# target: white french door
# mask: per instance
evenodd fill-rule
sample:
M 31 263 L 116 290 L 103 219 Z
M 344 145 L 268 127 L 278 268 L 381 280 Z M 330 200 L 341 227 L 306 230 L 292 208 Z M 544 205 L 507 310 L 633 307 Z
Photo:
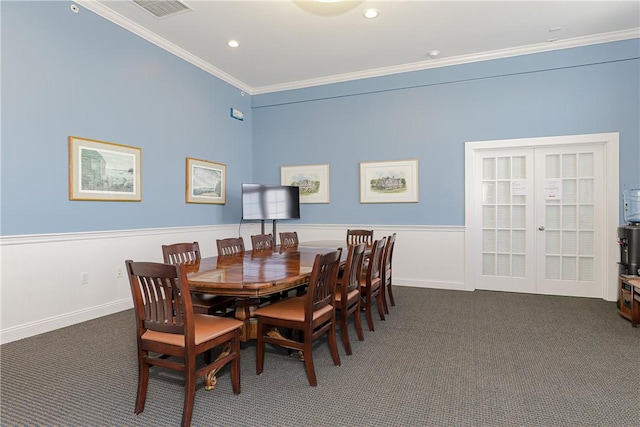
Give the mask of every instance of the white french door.
M 604 215 L 603 156 L 603 149 L 600 144 L 574 147 L 546 148 L 535 149 L 536 183 L 536 225 L 537 293 L 591 297 L 602 297 L 603 271 L 603 219 Z
M 472 251 L 466 255 L 471 258 L 473 275 L 469 279 L 477 289 L 589 297 L 605 297 L 605 291 L 605 187 L 605 160 L 603 143 L 574 144 L 553 144 L 522 148 L 504 147 L 476 150 L 473 155 L 472 178 L 466 182 L 473 187 L 466 202 L 473 204 L 468 211 L 474 217 L 467 220 L 472 243 Z

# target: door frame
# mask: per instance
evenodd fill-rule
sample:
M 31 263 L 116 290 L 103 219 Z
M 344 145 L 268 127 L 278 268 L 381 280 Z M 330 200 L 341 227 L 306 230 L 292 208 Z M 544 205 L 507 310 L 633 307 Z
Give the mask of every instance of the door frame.
M 471 291 L 475 290 L 474 278 L 481 273 L 480 266 L 473 263 L 474 257 L 482 248 L 480 234 L 472 232 L 482 227 L 480 206 L 475 204 L 476 196 L 476 186 L 473 181 L 477 173 L 475 157 L 483 151 L 489 150 L 519 148 L 534 148 L 556 146 L 567 146 L 581 144 L 602 144 L 604 152 L 604 237 L 605 242 L 603 257 L 605 263 L 604 267 L 603 288 L 600 296 L 607 301 L 616 301 L 618 292 L 617 288 L 619 252 L 617 241 L 617 229 L 619 225 L 620 200 L 619 191 L 619 132 L 608 133 L 511 139 L 484 141 L 471 141 L 465 143 L 465 284 L 465 290 Z

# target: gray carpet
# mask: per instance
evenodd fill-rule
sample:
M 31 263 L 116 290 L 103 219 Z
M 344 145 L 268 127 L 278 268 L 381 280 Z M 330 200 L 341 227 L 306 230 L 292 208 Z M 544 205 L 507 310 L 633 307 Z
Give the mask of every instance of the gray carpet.
M 192 425 L 200 426 L 640 426 L 640 328 L 634 328 L 617 314 L 615 303 L 599 300 L 479 291 L 467 292 L 396 287 L 397 307 L 392 307 L 386 322 L 375 320 L 376 332 L 365 331 L 365 342 L 357 341 L 353 327 L 350 331 L 354 355 L 346 356 L 340 343 L 342 367 L 333 366 L 326 341 L 320 341 L 314 350 L 319 387 L 309 387 L 302 364 L 282 350 L 268 347 L 263 375 L 255 376 L 255 347 L 249 343 L 242 351 L 242 394 L 232 395 L 228 367 L 221 372 L 216 390 L 205 392 L 201 380 L 196 394 Z M 133 313 L 128 311 L 1 346 L 1 421 L 3 426 L 172 426 L 180 424 L 183 394 L 181 374 L 159 369 L 152 370 L 145 412 L 133 415 L 137 376 Z

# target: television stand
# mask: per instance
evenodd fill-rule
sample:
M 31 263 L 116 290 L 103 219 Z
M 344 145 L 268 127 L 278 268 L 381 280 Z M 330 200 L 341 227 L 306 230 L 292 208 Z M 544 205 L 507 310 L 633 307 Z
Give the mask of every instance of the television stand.
M 276 225 L 277 221 L 278 220 L 274 219 L 272 221 L 272 236 L 274 245 L 275 247 L 277 243 L 276 230 Z M 261 220 L 261 234 L 265 234 L 265 220 Z

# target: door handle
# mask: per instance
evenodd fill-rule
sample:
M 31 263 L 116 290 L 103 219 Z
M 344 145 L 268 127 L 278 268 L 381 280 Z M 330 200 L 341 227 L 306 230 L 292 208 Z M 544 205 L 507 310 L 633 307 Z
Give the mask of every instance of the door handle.
M 539 226 L 538 229 L 540 231 L 544 231 L 545 229 L 545 227 L 543 226 Z

